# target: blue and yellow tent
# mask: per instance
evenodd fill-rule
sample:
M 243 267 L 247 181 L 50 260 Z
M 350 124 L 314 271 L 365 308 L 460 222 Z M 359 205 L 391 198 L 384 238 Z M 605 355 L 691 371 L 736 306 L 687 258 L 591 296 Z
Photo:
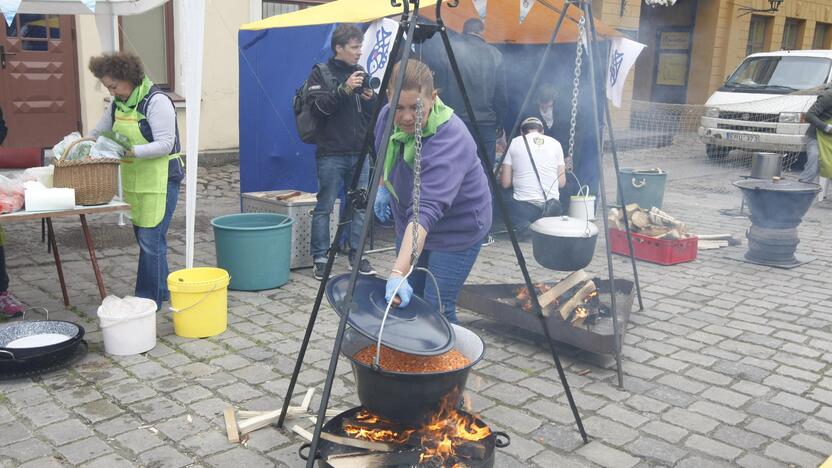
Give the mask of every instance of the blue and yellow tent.
M 330 56 L 329 37 L 336 23 L 368 23 L 383 17 L 399 18 L 402 9 L 392 7 L 389 0 L 338 0 L 326 4 L 242 25 L 239 34 L 240 143 L 241 191 L 246 192 L 290 188 L 313 192 L 317 190 L 314 147 L 301 142 L 296 133 L 291 103 L 295 90 L 305 80 L 314 64 L 325 60 Z M 485 39 L 509 51 L 517 60 L 506 68 L 514 72 L 507 77 L 511 88 L 521 96 L 528 88 L 529 70 L 533 70 L 543 44 L 548 42 L 564 0 L 537 2 L 523 23 L 519 22 L 518 1 L 488 2 Z M 477 16 L 472 0 L 462 0 L 457 8 L 443 7 L 443 18 L 451 29 L 460 31 L 465 20 Z M 578 10 L 573 7 L 561 31 L 558 42 L 573 43 L 577 35 Z M 434 18 L 436 0 L 422 0 L 420 14 L 430 20 Z M 562 45 L 561 55 L 556 52 L 551 60 L 552 66 L 572 54 L 574 59 L 574 46 Z M 598 31 L 603 36 L 618 35 L 610 28 L 598 23 Z M 565 81 L 571 83 L 571 70 L 562 70 Z

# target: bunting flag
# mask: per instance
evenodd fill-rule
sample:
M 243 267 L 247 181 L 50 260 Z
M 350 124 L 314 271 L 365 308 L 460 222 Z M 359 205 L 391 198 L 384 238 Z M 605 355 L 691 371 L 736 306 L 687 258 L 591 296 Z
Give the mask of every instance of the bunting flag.
M 520 9 L 519 20 L 521 24 L 524 21 L 529 12 L 536 2 L 536 0 L 520 0 Z
M 16 15 L 21 2 L 21 0 L 0 0 L 0 10 L 2 11 L 5 18 L 6 24 L 10 27 Z
M 473 0 L 473 3 L 480 17 L 483 21 L 486 17 L 487 1 L 489 0 Z
M 372 23 L 366 31 L 362 43 L 361 64 L 370 76 L 379 79 L 379 84 L 390 61 L 390 54 L 394 40 L 398 31 L 399 23 L 390 19 L 384 18 Z M 376 93 L 381 90 L 375 89 Z
M 610 52 L 608 68 L 608 79 L 606 85 L 606 92 L 607 96 L 616 107 L 621 107 L 624 84 L 628 74 L 641 52 L 647 46 L 624 37 L 617 37 L 612 40 Z
M 96 0 L 81 0 L 82 2 L 90 11 L 95 12 L 96 4 Z

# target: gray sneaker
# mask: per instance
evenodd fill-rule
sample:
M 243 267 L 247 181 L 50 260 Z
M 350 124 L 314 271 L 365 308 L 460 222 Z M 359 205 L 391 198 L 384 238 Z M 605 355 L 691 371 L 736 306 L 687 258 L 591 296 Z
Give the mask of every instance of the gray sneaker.
M 363 275 L 367 275 L 367 276 L 376 274 L 376 272 L 370 263 L 366 258 L 362 258 L 359 263 L 359 274 Z M 348 268 L 350 272 L 352 269 L 354 258 L 354 253 L 349 254 L 349 261 Z
M 313 277 L 318 280 L 323 280 L 326 268 L 326 263 L 320 262 L 313 262 Z

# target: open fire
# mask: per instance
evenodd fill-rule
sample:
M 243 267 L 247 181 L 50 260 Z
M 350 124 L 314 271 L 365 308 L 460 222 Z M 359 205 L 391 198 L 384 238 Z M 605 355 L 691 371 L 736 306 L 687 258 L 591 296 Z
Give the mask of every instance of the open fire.
M 430 467 L 449 467 L 460 468 L 469 466 L 470 461 L 480 462 L 487 454 L 487 448 L 483 441 L 492 435 L 490 428 L 474 416 L 458 410 L 446 401 L 440 410 L 432 416 L 428 422 L 418 428 L 405 428 L 394 422 L 383 419 L 363 409 L 350 419 L 343 419 L 341 427 L 344 433 L 354 438 L 377 442 L 402 444 L 402 450 L 416 447 L 420 450 L 419 459 L 419 466 Z
M 591 324 L 600 317 L 609 312 L 600 304 L 599 295 L 592 280 L 579 281 L 557 297 L 550 297 L 554 287 L 544 283 L 536 283 L 534 286 L 545 315 L 550 310 L 558 310 L 563 319 L 576 326 L 580 326 L 586 323 Z M 527 312 L 532 312 L 532 303 L 528 288 L 524 286 L 516 289 L 514 300 L 517 306 Z

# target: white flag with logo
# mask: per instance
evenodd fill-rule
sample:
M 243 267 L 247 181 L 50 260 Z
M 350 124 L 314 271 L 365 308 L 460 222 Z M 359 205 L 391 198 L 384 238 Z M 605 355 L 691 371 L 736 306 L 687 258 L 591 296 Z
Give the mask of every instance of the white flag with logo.
M 473 0 L 473 3 L 480 17 L 480 18 L 484 20 L 486 16 L 487 4 L 487 0 Z
M 379 86 L 385 72 L 386 68 L 390 61 L 390 55 L 394 40 L 398 31 L 399 23 L 390 19 L 384 18 L 372 23 L 365 33 L 362 45 L 362 53 L 360 63 L 371 77 L 379 80 Z M 379 92 L 378 88 L 375 92 Z
M 6 24 L 10 27 L 13 21 L 22 0 L 0 0 L 0 11 L 2 11 L 5 18 Z
M 606 85 L 606 92 L 607 96 L 616 107 L 621 107 L 624 84 L 628 74 L 641 52 L 647 46 L 624 37 L 617 37 L 612 40 L 608 68 L 608 77 Z
M 536 0 L 520 0 L 520 9 L 519 20 L 521 24 L 524 21 L 529 12 L 536 2 Z

